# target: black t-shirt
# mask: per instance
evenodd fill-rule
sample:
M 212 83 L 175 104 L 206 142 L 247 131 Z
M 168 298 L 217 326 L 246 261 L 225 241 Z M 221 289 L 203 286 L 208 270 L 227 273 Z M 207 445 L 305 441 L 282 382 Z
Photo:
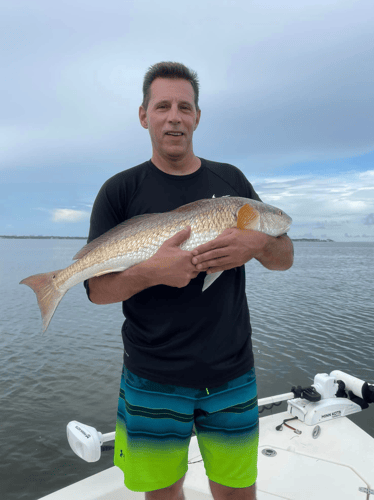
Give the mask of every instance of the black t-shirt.
M 124 365 L 132 372 L 138 376 L 163 384 L 195 388 L 218 387 L 244 374 L 252 368 L 254 363 L 252 350 L 250 317 L 245 290 L 245 270 L 244 265 L 239 268 L 225 271 L 206 291 L 201 292 L 206 273 L 202 272 L 185 287 L 181 288 L 159 285 L 143 290 L 122 303 L 122 307 L 125 318 L 122 329 L 124 348 Z M 92 210 L 88 243 L 118 224 L 137 215 L 152 213 L 163 213 L 197 200 L 228 195 L 250 198 L 261 201 L 257 194 L 242 172 L 234 166 L 201 159 L 201 167 L 193 174 L 178 176 L 162 172 L 150 161 L 116 174 L 104 183 L 97 196 Z M 88 284 L 86 280 L 85 285 L 89 295 Z

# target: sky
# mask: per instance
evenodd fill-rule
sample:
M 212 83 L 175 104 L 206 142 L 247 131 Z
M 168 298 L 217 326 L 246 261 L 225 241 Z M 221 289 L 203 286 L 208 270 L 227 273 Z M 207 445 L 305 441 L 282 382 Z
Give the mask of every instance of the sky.
M 264 202 L 282 209 L 294 220 L 288 235 L 292 238 L 315 238 L 346 242 L 374 242 L 374 2 L 370 0 L 191 0 L 187 2 L 138 0 L 65 0 L 61 2 L 46 0 L 13 0 L 0 5 L 0 235 L 87 236 L 92 205 L 101 186 L 112 175 L 150 159 L 153 152 L 148 131 L 141 127 L 138 116 L 144 75 L 150 66 L 161 61 L 178 61 L 197 72 L 200 84 L 201 121 L 193 137 L 194 153 L 200 157 L 237 166 L 246 176 Z

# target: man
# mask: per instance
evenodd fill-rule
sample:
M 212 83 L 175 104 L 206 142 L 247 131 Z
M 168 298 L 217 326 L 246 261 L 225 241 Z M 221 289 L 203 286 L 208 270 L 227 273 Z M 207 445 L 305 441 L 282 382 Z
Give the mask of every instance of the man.
M 184 499 L 182 487 L 187 467 L 188 447 L 194 422 L 199 444 L 214 499 L 255 499 L 255 483 L 257 474 L 258 422 L 257 395 L 251 339 L 251 327 L 245 291 L 245 263 L 254 258 L 269 269 L 286 270 L 293 264 L 293 248 L 291 240 L 285 235 L 275 238 L 256 231 L 226 230 L 222 235 L 190 252 L 179 248 L 188 238 L 192 228 L 188 227 L 165 242 L 152 258 L 125 271 L 92 278 L 85 284 L 90 300 L 97 304 L 121 302 L 126 319 L 123 326 L 124 360 L 117 419 L 114 463 L 124 471 L 126 487 L 134 491 L 144 491 L 146 500 Z M 239 196 L 261 200 L 243 174 L 234 166 L 210 161 L 194 156 L 192 138 L 200 120 L 197 75 L 180 63 L 160 63 L 150 67 L 144 78 L 143 92 L 144 98 L 139 110 L 140 123 L 150 134 L 152 145 L 152 160 L 115 175 L 102 186 L 93 206 L 88 242 L 116 225 L 137 215 L 166 212 L 200 199 L 225 196 Z M 204 293 L 202 287 L 206 274 L 225 271 Z

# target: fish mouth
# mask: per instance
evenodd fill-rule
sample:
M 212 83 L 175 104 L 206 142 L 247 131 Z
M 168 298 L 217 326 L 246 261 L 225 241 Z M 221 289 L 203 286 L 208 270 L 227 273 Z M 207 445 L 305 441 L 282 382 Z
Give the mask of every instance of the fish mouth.
M 289 222 L 289 223 L 286 224 L 284 228 L 283 234 L 285 233 L 289 233 L 287 232 L 289 231 L 292 224 L 292 218 Z

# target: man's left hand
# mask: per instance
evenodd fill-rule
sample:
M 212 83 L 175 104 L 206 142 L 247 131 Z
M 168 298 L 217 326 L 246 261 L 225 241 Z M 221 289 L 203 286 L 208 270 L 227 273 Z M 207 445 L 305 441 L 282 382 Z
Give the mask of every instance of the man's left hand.
M 209 274 L 230 269 L 241 266 L 253 258 L 259 257 L 267 243 L 270 237 L 264 233 L 251 230 L 243 230 L 235 228 L 230 228 L 225 230 L 222 234 L 213 240 L 198 247 L 192 251 L 193 255 L 192 262 L 201 273 L 205 271 Z
M 230 228 L 225 230 L 222 234 L 213 240 L 196 248 L 191 252 L 194 256 L 192 259 L 192 264 L 196 265 L 197 270 L 210 274 L 230 269 L 241 266 L 253 258 L 257 259 L 263 266 L 270 270 L 287 270 L 293 265 L 293 246 L 292 242 L 287 235 L 283 235 L 276 237 L 270 236 L 262 232 L 251 230 L 243 230 L 236 228 Z

